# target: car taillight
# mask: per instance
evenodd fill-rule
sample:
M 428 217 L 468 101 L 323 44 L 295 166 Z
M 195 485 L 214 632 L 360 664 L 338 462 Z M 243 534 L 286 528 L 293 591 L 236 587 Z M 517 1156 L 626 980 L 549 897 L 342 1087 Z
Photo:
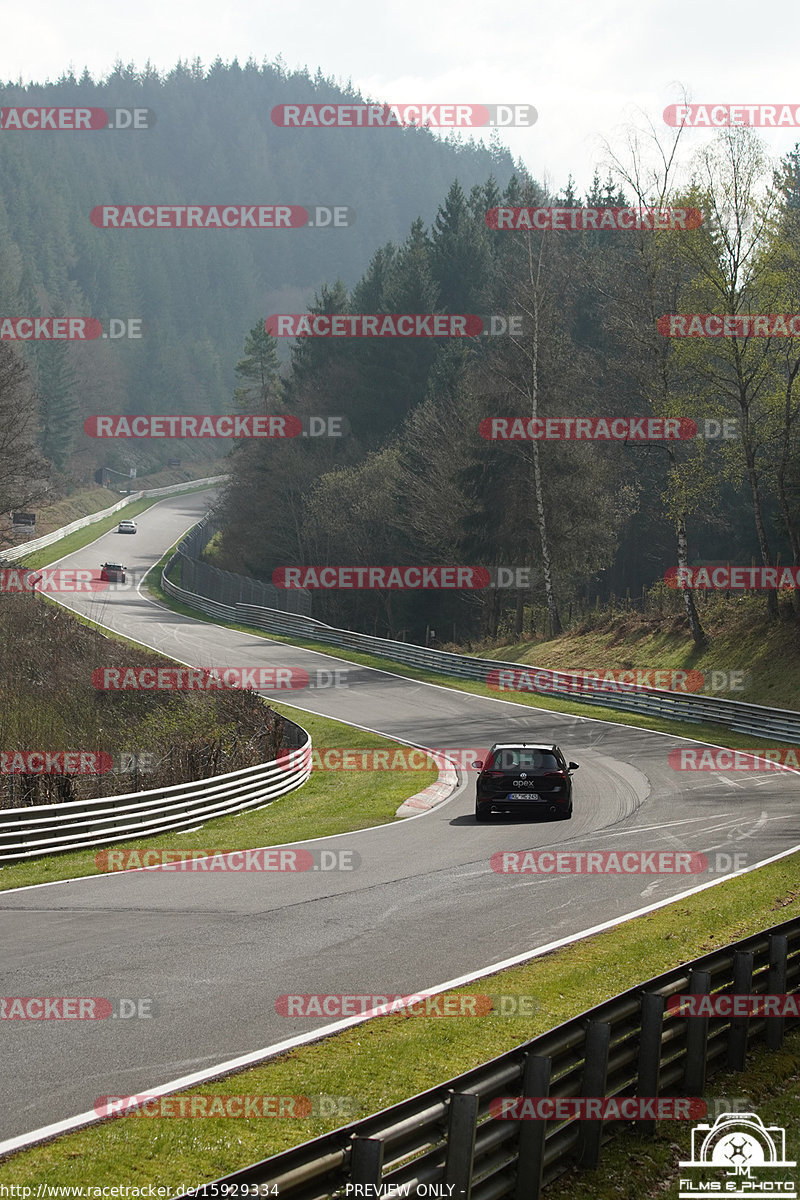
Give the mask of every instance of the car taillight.
M 563 779 L 566 779 L 566 772 L 560 770 L 558 771 L 551 771 L 545 772 L 543 777 L 555 777 Z
M 483 773 L 489 778 L 496 779 L 501 779 L 505 778 L 505 773 L 501 771 L 490 770 Z

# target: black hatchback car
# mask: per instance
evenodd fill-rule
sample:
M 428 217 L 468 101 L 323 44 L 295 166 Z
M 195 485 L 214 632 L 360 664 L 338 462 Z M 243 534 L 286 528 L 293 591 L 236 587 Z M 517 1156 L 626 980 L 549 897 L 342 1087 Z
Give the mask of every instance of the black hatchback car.
M 579 764 L 566 761 L 560 748 L 555 744 L 521 743 L 517 742 L 493 745 L 486 760 L 473 763 L 473 767 L 479 770 L 476 786 L 475 816 L 477 821 L 487 821 L 495 811 L 534 812 L 559 819 L 569 819 L 573 812 L 571 772 L 578 769 Z

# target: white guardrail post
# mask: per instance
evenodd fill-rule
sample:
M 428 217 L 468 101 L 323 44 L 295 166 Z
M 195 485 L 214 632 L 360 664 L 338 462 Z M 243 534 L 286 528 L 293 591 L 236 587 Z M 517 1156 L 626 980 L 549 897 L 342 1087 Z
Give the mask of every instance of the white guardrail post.
M 5 549 L 0 549 L 0 561 L 15 561 L 48 546 L 77 531 L 97 523 L 139 499 L 180 493 L 204 486 L 212 486 L 228 479 L 226 475 L 189 481 L 163 488 L 139 491 L 123 498 L 118 502 L 106 509 L 79 519 L 40 538 Z

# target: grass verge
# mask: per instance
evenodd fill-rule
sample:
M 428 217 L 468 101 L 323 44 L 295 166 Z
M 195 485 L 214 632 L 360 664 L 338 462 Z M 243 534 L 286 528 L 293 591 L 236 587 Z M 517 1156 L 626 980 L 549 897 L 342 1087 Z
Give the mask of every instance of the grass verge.
M 130 847 L 198 850 L 198 854 L 212 850 L 238 850 L 278 844 L 351 831 L 393 821 L 397 809 L 410 795 L 434 782 L 438 773 L 433 769 L 406 773 L 386 771 L 315 772 L 303 788 L 275 800 L 262 809 L 223 817 L 207 822 L 201 829 L 187 833 L 177 832 L 115 844 L 115 848 Z M 0 867 L 0 890 L 98 874 L 94 859 L 100 848 L 91 848 Z M 361 749 L 392 748 L 396 743 L 329 718 L 325 718 L 270 702 L 273 710 L 298 722 L 312 735 L 312 742 L 323 746 Z
M 705 1171 L 679 1168 L 678 1161 L 691 1157 L 689 1128 L 662 1122 L 653 1138 L 640 1135 L 630 1127 L 603 1149 L 599 1169 L 585 1171 L 571 1168 L 551 1184 L 545 1193 L 550 1200 L 678 1200 L 680 1177 L 690 1176 L 696 1188 L 701 1180 L 720 1180 L 719 1170 Z M 705 1123 L 712 1124 L 721 1111 L 756 1112 L 766 1126 L 777 1125 L 786 1130 L 786 1159 L 800 1162 L 800 1030 L 788 1035 L 782 1050 L 771 1052 L 760 1043 L 753 1051 L 745 1073 L 723 1073 L 713 1076 L 706 1093 L 710 1109 Z M 792 1179 L 792 1170 L 775 1168 L 751 1179 L 752 1194 L 757 1194 L 757 1178 L 771 1181 Z M 722 1189 L 713 1194 L 723 1194 L 726 1180 L 722 1179 Z
M 800 697 L 796 682 L 800 658 L 797 617 L 785 602 L 781 604 L 781 619 L 772 622 L 765 618 L 763 595 L 727 595 L 700 593 L 696 598 L 708 641 L 701 651 L 696 648 L 687 630 L 685 615 L 672 609 L 658 615 L 633 612 L 592 614 L 579 625 L 554 638 L 479 645 L 470 652 L 486 658 L 532 664 L 553 670 L 667 670 L 700 672 L 706 678 L 702 693 L 752 703 L 798 710 Z M 673 593 L 669 600 L 673 606 L 680 603 Z
M 44 536 L 76 520 L 98 512 L 120 499 L 119 493 L 96 484 L 64 496 L 57 501 L 38 508 L 36 515 L 36 536 Z
M 499 1016 L 434 1018 L 399 1014 L 383 1017 L 215 1083 L 203 1085 L 186 1094 L 345 1097 L 353 1116 L 366 1116 L 477 1065 L 640 982 L 710 950 L 800 914 L 800 891 L 797 885 L 798 854 L 740 878 L 731 880 L 520 966 L 457 991 L 533 996 L 538 1007 L 533 1016 L 521 1018 Z M 164 1185 L 196 1184 L 213 1179 L 346 1123 L 339 1107 L 335 1116 L 288 1120 L 120 1118 L 21 1152 L 0 1163 L 0 1179 L 5 1184 Z M 796 1035 L 782 1053 L 754 1066 L 764 1097 L 776 1093 L 800 1065 L 800 1043 Z M 734 1078 L 736 1095 L 749 1095 L 749 1073 Z M 664 1135 L 688 1151 L 688 1131 Z M 91 1108 L 95 1098 L 88 1083 L 84 1108 Z M 616 1178 L 627 1169 L 623 1150 Z M 634 1194 L 616 1189 L 607 1195 Z
M 77 551 L 111 530 L 123 519 L 133 519 L 154 505 L 169 497 L 161 496 L 140 499 L 128 505 L 100 521 L 72 533 L 52 544 L 24 558 L 24 565 L 38 569 Z M 185 495 L 207 490 L 208 485 L 187 489 L 177 495 Z

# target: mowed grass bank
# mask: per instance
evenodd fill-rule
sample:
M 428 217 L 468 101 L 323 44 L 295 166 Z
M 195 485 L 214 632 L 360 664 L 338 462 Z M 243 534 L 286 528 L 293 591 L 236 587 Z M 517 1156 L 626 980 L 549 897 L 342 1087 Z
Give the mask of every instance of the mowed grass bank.
M 700 652 L 695 648 L 682 612 L 642 615 L 636 612 L 591 615 L 586 621 L 556 638 L 476 644 L 469 652 L 481 656 L 563 671 L 666 670 L 700 672 L 705 678 L 704 693 L 742 702 L 800 710 L 800 688 L 796 682 L 800 665 L 800 642 L 797 619 L 784 599 L 781 605 L 781 618 L 773 623 L 765 619 L 765 597 L 748 594 L 728 597 L 713 594 L 698 597 L 700 618 L 710 641 Z M 674 592 L 669 601 L 676 604 Z
M 396 809 L 412 794 L 423 789 L 438 778 L 436 768 L 410 771 L 386 770 L 372 771 L 350 770 L 314 771 L 309 781 L 297 790 L 275 800 L 262 809 L 215 819 L 196 831 L 137 838 L 114 844 L 114 848 L 157 848 L 196 851 L 198 855 L 218 850 L 238 850 L 289 843 L 347 832 L 396 820 Z M 100 847 L 48 856 L 0 868 L 0 890 L 94 875 L 106 867 L 97 865 Z M 311 734 L 313 744 L 332 748 L 371 749 L 393 749 L 397 743 L 340 722 L 270 702 L 271 710 L 297 722 Z
M 320 1097 L 336 1098 L 333 1116 L 296 1119 L 118 1118 L 19 1153 L 0 1163 L 0 1183 L 33 1185 L 196 1185 L 219 1177 L 441 1083 L 662 972 L 713 949 L 800 914 L 799 854 L 742 877 L 736 878 L 516 967 L 454 991 L 463 994 L 501 994 L 533 997 L 533 1016 L 429 1017 L 399 1013 L 377 1019 L 229 1077 L 191 1089 L 186 1095 L 304 1096 L 320 1104 Z M 753 1061 L 761 1104 L 781 1091 L 800 1068 L 800 1039 L 795 1034 L 780 1054 Z M 674 1149 L 688 1150 L 688 1128 L 664 1125 L 655 1167 L 685 1156 Z M 750 1073 L 710 1085 L 707 1094 L 749 1095 Z M 581 1195 L 636 1195 L 621 1178 L 629 1151 L 622 1151 L 609 1191 L 584 1190 Z M 87 1083 L 85 1108 L 91 1108 L 95 1099 L 91 1083 Z M 446 980 L 420 979 L 419 987 L 433 986 Z M 545 907 L 547 878 L 539 881 Z M 126 1095 L 124 1077 L 114 1094 Z M 319 992 L 333 990 L 320 978 Z M 645 1147 L 640 1153 L 646 1160 L 652 1153 Z M 592 1174 L 593 1186 L 604 1177 Z

